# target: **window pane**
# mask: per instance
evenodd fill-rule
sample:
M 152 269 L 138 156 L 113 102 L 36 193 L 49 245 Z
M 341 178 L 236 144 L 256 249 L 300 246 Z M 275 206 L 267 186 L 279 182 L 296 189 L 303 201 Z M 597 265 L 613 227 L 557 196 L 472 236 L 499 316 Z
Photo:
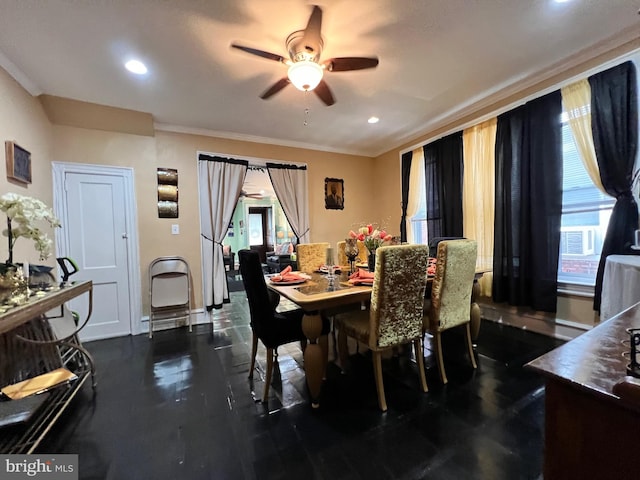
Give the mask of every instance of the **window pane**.
M 262 215 L 258 214 L 251 213 L 249 216 L 249 242 L 251 246 L 259 246 L 263 245 Z
M 419 200 L 417 212 L 414 216 L 410 218 L 412 229 L 412 233 L 411 238 L 406 239 L 411 243 L 424 244 L 428 244 L 427 214 L 426 195 L 424 192 L 424 170 L 423 167 L 420 171 L 420 176 L 418 192 L 419 192 L 418 196 Z
M 408 241 L 419 244 L 428 244 L 428 232 L 426 218 L 418 219 L 416 214 L 411 220 L 413 231 L 413 238 Z
M 594 186 L 584 167 L 568 124 L 563 123 L 563 204 L 558 282 L 594 285 L 604 238 L 615 199 L 604 194 Z

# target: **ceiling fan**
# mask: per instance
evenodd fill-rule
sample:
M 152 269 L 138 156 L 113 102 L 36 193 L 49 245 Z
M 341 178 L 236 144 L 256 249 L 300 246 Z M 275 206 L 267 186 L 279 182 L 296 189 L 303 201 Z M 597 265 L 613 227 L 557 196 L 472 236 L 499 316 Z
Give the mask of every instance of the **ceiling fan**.
M 241 189 L 240 198 L 245 198 L 262 199 L 264 198 L 262 194 L 260 193 L 249 193 L 246 191 Z
M 328 106 L 333 105 L 335 100 L 323 77 L 324 71 L 336 72 L 374 68 L 379 64 L 378 57 L 342 57 L 332 58 L 319 63 L 323 45 L 321 33 L 322 17 L 322 8 L 314 6 L 312 12 L 305 29 L 292 32 L 285 41 L 290 60 L 280 55 L 234 43 L 230 44 L 232 47 L 254 55 L 279 62 L 289 66 L 288 75 L 279 80 L 259 96 L 263 99 L 268 99 L 291 83 L 301 91 L 314 91 L 319 98 Z

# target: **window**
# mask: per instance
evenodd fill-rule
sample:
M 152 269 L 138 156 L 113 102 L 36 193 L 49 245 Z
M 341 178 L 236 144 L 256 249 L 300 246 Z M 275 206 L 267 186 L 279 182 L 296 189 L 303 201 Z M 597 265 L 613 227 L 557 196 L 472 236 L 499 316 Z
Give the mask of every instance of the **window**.
M 562 131 L 563 153 L 563 205 L 561 225 L 561 236 L 558 281 L 571 284 L 594 285 L 604 238 L 615 199 L 603 193 L 594 185 L 585 169 L 575 143 L 568 121 L 563 117 Z
M 411 199 L 407 214 L 409 215 L 410 226 L 407 240 L 411 243 L 424 244 L 428 244 L 427 209 L 425 187 L 425 176 L 424 157 L 422 147 L 414 152 L 414 157 L 412 162 L 410 186 L 410 194 L 415 197 Z
M 408 239 L 410 243 L 424 244 L 428 244 L 428 234 L 426 212 L 426 195 L 420 195 L 421 199 L 418 211 L 411 219 L 412 231 L 412 238 Z

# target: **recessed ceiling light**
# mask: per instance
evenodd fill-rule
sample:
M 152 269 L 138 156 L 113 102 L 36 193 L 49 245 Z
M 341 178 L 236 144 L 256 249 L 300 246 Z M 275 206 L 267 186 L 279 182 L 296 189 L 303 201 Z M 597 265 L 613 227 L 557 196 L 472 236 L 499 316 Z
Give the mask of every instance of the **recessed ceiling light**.
M 566 3 L 572 0 L 553 0 L 557 3 Z
M 378 123 L 380 118 L 373 116 L 368 119 L 368 123 L 373 124 Z
M 141 62 L 137 60 L 131 60 L 125 63 L 125 67 L 131 72 L 135 74 L 142 75 L 147 73 L 147 67 Z

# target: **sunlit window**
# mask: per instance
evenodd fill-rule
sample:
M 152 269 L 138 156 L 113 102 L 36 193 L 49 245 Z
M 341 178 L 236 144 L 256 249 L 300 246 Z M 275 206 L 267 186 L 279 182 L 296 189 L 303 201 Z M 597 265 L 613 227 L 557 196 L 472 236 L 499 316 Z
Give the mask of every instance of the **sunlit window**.
M 427 213 L 425 187 L 425 178 L 424 159 L 422 149 L 418 149 L 414 154 L 411 172 L 411 180 L 410 195 L 415 196 L 416 203 L 411 202 L 413 208 L 415 208 L 413 215 L 409 215 L 410 226 L 407 240 L 411 243 L 424 244 L 428 244 Z
M 615 200 L 602 192 L 594 185 L 584 167 L 568 122 L 564 121 L 562 127 L 563 157 L 563 205 L 561 225 L 561 236 L 558 281 L 571 284 L 594 285 L 604 238 Z

